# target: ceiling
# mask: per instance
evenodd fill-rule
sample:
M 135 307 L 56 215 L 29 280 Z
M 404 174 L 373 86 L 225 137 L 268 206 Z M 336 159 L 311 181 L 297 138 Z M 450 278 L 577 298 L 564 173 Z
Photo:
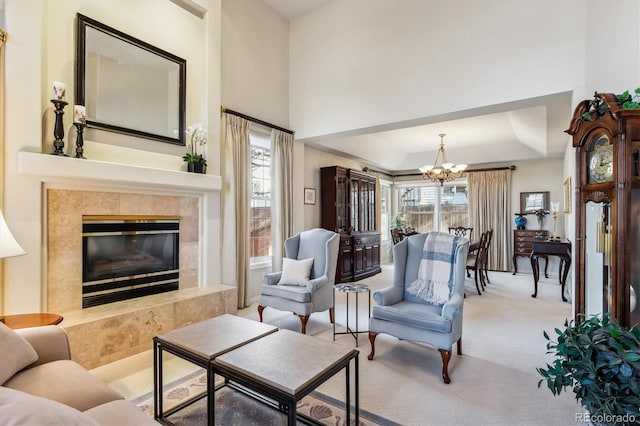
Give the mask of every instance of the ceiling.
M 360 130 L 359 134 L 329 135 L 301 140 L 307 145 L 317 149 L 354 159 L 375 168 L 400 174 L 417 172 L 417 168 L 427 164 L 433 164 L 440 140 L 438 134 L 445 133 L 444 142 L 448 162 L 468 164 L 472 168 L 486 164 L 562 157 L 570 137 L 563 131 L 567 128 L 572 112 L 572 100 L 569 91 L 540 97 L 417 119 L 401 123 L 391 123 L 372 130 Z M 263 0 L 279 14 L 289 20 L 307 13 L 333 0 Z

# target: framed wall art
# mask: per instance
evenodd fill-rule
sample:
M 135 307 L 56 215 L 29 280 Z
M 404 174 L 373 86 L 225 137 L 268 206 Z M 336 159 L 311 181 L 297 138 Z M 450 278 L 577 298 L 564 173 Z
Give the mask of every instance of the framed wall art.
M 316 189 L 312 188 L 304 188 L 304 204 L 315 205 L 316 203 Z

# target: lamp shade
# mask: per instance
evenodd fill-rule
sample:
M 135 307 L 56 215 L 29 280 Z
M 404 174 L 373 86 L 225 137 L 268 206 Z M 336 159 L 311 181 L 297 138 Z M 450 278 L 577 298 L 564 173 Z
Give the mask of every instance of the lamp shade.
M 4 258 L 23 255 L 26 253 L 18 243 L 15 239 L 10 231 L 2 213 L 0 210 L 0 258 Z

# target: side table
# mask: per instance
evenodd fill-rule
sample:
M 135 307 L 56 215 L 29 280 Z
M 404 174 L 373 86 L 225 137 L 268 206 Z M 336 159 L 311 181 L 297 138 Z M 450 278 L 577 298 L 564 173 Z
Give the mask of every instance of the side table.
M 359 294 L 366 293 L 368 304 L 368 318 L 370 318 L 371 308 L 371 300 L 370 287 L 363 284 L 337 284 L 334 288 L 334 311 L 335 309 L 335 291 L 341 292 L 346 294 L 346 323 L 345 325 L 346 331 L 342 332 L 336 332 L 335 320 L 333 326 L 333 339 L 335 342 L 335 335 L 350 334 L 355 338 L 357 348 L 358 344 L 358 335 L 361 333 L 368 333 L 368 330 L 362 331 L 359 330 L 358 320 L 359 314 L 358 298 Z M 352 292 L 355 297 L 355 329 L 351 329 L 349 319 L 349 296 Z
M 64 319 L 61 315 L 50 313 L 30 313 L 26 314 L 20 314 L 0 316 L 0 321 L 12 329 L 17 329 L 59 324 Z

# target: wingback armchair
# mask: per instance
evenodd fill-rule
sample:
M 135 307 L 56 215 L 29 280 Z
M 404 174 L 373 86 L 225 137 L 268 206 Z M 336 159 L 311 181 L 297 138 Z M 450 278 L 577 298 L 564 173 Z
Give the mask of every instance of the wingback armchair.
M 393 285 L 374 292 L 373 298 L 376 303 L 372 310 L 369 327 L 369 338 L 372 349 L 367 359 L 372 360 L 375 354 L 375 338 L 380 333 L 385 333 L 403 340 L 416 341 L 432 345 L 439 350 L 443 363 L 442 376 L 445 383 L 450 383 L 448 368 L 453 343 L 457 342 L 457 352 L 461 355 L 461 345 L 465 274 L 465 268 L 469 245 L 468 239 L 445 233 L 432 232 L 428 234 L 419 234 L 404 239 L 393 247 L 394 267 Z M 416 291 L 415 282 L 431 282 L 433 277 L 438 277 L 445 285 L 438 290 L 438 297 L 434 297 L 436 290 Z M 437 237 L 439 246 L 425 245 L 428 236 L 432 242 Z
M 307 322 L 311 313 L 329 310 L 330 322 L 334 322 L 333 294 L 337 264 L 339 241 L 339 234 L 322 228 L 318 228 L 298 233 L 285 241 L 285 258 L 299 261 L 313 259 L 309 270 L 308 279 L 288 280 L 291 275 L 286 269 L 286 259 L 283 271 L 265 274 L 265 282 L 262 287 L 258 309 L 260 319 L 262 323 L 264 308 L 268 307 L 297 314 L 301 322 L 301 332 L 305 335 Z

